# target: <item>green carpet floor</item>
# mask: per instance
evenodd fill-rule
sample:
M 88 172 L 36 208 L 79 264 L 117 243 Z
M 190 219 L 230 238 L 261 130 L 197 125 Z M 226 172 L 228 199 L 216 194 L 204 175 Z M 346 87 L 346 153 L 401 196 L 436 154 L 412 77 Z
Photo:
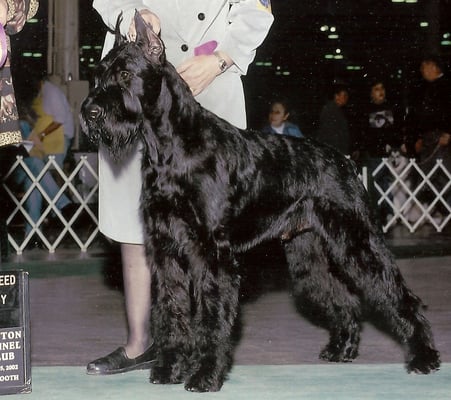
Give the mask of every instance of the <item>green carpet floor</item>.
M 216 393 L 189 393 L 184 390 L 182 385 L 153 385 L 148 383 L 148 371 L 137 371 L 121 375 L 98 377 L 86 376 L 82 367 L 33 367 L 32 372 L 32 393 L 14 396 L 31 400 L 76 399 L 147 400 L 212 399 L 251 400 L 301 400 L 305 399 L 312 400 L 323 399 L 338 400 L 366 399 L 389 400 L 451 400 L 451 364 L 445 364 L 439 372 L 425 376 L 406 373 L 402 365 L 398 364 L 370 365 L 347 364 L 341 365 L 334 365 L 261 366 L 237 366 L 233 368 L 228 381 L 224 385 L 221 391 Z

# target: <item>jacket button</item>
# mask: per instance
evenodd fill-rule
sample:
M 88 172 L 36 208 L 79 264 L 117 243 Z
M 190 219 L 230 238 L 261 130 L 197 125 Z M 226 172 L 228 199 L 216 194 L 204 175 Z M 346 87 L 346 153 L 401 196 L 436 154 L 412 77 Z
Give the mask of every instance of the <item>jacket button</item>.
M 181 46 L 181 50 L 184 52 L 188 51 L 188 45 L 184 44 Z
M 198 19 L 201 21 L 203 21 L 205 18 L 205 14 L 203 13 L 199 13 L 198 15 Z

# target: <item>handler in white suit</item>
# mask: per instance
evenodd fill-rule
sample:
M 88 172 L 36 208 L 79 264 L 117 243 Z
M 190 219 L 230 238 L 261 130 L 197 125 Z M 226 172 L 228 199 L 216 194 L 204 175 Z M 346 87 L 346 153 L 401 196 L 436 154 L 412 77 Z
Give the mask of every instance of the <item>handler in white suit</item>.
M 266 36 L 273 21 L 269 0 L 95 0 L 92 4 L 110 28 L 114 28 L 118 15 L 123 11 L 122 33 L 133 40 L 135 35 L 133 20 L 135 9 L 158 31 L 161 25 L 161 37 L 165 45 L 167 57 L 190 87 L 194 96 L 206 108 L 240 128 L 246 128 L 245 102 L 241 75 L 246 73 L 249 65 L 254 59 L 256 50 Z M 103 148 L 99 148 L 99 229 L 107 236 L 121 243 L 128 332 L 127 344 L 110 354 L 88 364 L 87 374 L 110 374 L 148 367 L 155 351 L 149 344 L 150 288 L 151 276 L 145 258 L 142 220 L 139 208 L 139 201 L 141 189 L 141 154 L 139 150 L 119 165 L 114 163 Z M 108 33 L 105 41 L 104 54 L 111 49 L 115 35 Z

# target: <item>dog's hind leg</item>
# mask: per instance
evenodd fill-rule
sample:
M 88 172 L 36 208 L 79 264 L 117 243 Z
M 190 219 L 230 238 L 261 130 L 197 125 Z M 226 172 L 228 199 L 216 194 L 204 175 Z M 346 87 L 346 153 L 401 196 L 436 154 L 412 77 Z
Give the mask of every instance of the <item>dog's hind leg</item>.
M 343 283 L 332 273 L 325 256 L 323 247 L 318 236 L 313 232 L 306 232 L 283 244 L 285 251 L 292 283 L 292 288 L 299 311 L 314 323 L 328 330 L 330 335 L 330 341 L 320 354 L 320 358 L 328 361 L 339 362 L 347 362 L 357 357 L 361 331 L 360 314 L 361 307 L 358 296 L 349 291 L 348 287 Z
M 361 303 L 366 316 L 373 317 L 374 321 L 383 327 L 403 345 L 408 348 L 407 361 L 407 367 L 408 371 L 427 373 L 437 369 L 440 365 L 439 354 L 434 346 L 430 325 L 420 311 L 422 305 L 420 300 L 407 288 L 381 233 L 375 224 L 372 224 L 364 210 L 360 213 L 353 209 L 341 208 L 336 203 L 334 207 L 315 213 L 318 217 L 314 225 L 321 238 L 321 242 L 332 274 L 347 287 L 349 293 L 354 293 Z M 347 224 L 347 229 L 341 228 Z
M 208 257 L 208 260 L 196 260 L 193 275 L 192 301 L 195 305 L 192 321 L 193 337 L 195 342 L 194 349 L 190 365 L 190 375 L 185 382 L 185 390 L 198 392 L 219 391 L 232 365 L 232 352 L 233 348 L 231 340 L 232 331 L 238 310 L 239 276 L 233 271 L 234 263 L 229 249 L 220 260 L 215 256 Z
M 421 312 L 423 305 L 420 299 L 410 291 L 384 242 L 381 237 L 374 237 L 372 241 L 373 252 L 368 253 L 370 257 L 367 261 L 373 275 L 372 280 L 367 282 L 372 288 L 364 293 L 367 306 L 375 318 L 375 322 L 394 336 L 400 344 L 407 348 L 406 362 L 408 371 L 426 374 L 438 369 L 440 365 L 440 356 L 434 345 L 430 324 Z

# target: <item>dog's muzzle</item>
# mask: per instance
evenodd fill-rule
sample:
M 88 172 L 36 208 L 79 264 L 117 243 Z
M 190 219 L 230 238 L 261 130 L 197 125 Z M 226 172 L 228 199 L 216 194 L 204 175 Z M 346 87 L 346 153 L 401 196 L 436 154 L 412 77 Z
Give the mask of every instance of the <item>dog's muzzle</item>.
M 93 104 L 86 106 L 84 110 L 84 114 L 85 118 L 89 121 L 94 121 L 98 119 L 102 112 L 102 110 L 100 106 Z
M 102 107 L 92 103 L 89 98 L 81 105 L 80 120 L 82 130 L 93 144 L 97 145 L 99 141 L 100 137 L 101 130 L 99 126 L 103 112 Z

